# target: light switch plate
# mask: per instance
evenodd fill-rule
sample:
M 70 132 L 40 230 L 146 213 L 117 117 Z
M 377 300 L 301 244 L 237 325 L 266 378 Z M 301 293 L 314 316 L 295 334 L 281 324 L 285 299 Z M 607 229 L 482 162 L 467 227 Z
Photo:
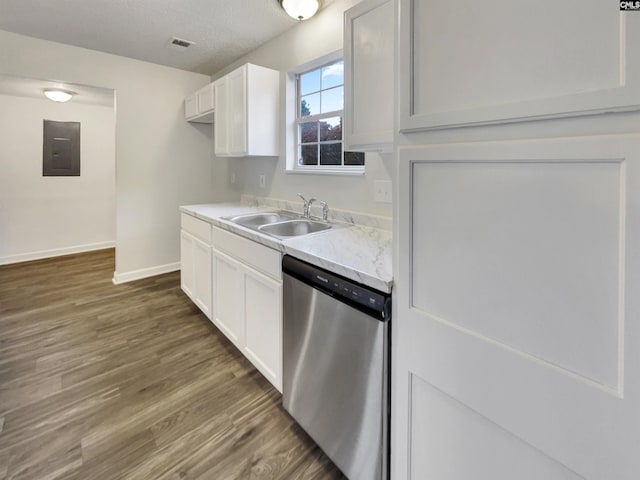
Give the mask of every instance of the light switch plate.
M 392 204 L 392 181 L 374 181 L 374 200 L 377 202 Z
M 266 176 L 263 174 L 262 173 L 259 177 L 259 184 L 260 188 L 265 188 L 266 186 Z

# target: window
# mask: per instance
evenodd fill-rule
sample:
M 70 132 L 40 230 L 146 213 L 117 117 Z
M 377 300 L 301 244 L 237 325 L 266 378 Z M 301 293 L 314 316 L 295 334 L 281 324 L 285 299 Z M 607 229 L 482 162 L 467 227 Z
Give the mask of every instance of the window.
M 342 138 L 344 85 L 343 61 L 339 60 L 313 69 L 296 74 L 296 148 L 297 162 L 295 169 L 301 171 L 325 171 L 362 172 L 364 168 L 364 152 L 343 152 Z

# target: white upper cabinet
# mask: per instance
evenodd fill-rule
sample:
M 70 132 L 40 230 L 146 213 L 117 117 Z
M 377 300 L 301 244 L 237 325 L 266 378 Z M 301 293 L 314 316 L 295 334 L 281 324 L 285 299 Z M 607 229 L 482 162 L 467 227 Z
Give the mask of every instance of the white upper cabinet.
M 241 68 L 230 73 L 227 78 L 227 90 L 228 98 L 227 102 L 226 121 L 229 125 L 227 130 L 228 134 L 228 149 L 221 149 L 220 153 L 234 155 L 241 155 L 246 154 L 248 150 L 246 141 L 248 124 L 249 123 L 247 109 L 247 95 L 245 94 L 247 87 L 247 68 Z M 221 119 L 224 112 L 221 112 Z
M 430 0 L 400 0 L 400 75 L 399 79 L 400 129 L 404 132 L 446 127 L 509 122 L 627 110 L 640 108 L 640 15 L 635 12 L 620 12 L 617 2 L 594 0 L 539 0 L 520 5 L 508 0 L 461 0 L 455 3 Z
M 211 83 L 201 89 L 197 92 L 198 108 L 200 114 L 213 112 L 215 105 L 214 100 L 214 96 L 213 83 Z
M 185 119 L 189 120 L 190 119 L 195 117 L 198 115 L 197 96 L 196 92 L 185 99 Z
M 207 85 L 185 99 L 185 119 L 191 122 L 202 123 L 213 123 L 214 115 L 213 113 L 215 108 L 213 83 Z
M 345 64 L 345 105 L 344 114 L 345 130 L 344 134 L 345 150 L 366 151 L 392 151 L 393 140 L 394 60 L 394 3 L 390 0 L 366 0 L 345 12 L 344 38 Z
M 218 106 L 217 120 L 214 124 L 214 145 L 215 153 L 220 154 L 218 152 L 229 151 L 229 123 L 226 119 L 226 114 L 224 115 L 225 119 L 221 118 L 223 115 L 219 112 L 227 112 L 228 108 L 228 80 L 226 76 L 214 83 L 214 93 L 215 101 Z
M 251 64 L 246 64 L 214 82 L 215 103 L 217 107 L 215 111 L 214 142 L 216 156 L 279 156 L 279 95 L 280 73 L 275 70 Z

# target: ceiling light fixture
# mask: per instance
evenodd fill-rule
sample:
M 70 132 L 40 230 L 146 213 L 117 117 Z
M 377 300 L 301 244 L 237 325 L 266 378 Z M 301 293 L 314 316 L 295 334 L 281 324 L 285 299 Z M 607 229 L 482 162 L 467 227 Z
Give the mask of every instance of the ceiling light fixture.
M 68 90 L 60 89 L 50 89 L 48 88 L 43 90 L 44 95 L 49 99 L 56 102 L 66 102 L 70 100 L 76 93 Z
M 309 19 L 317 12 L 321 4 L 321 0 L 278 0 L 279 4 L 286 12 L 291 17 L 300 21 Z

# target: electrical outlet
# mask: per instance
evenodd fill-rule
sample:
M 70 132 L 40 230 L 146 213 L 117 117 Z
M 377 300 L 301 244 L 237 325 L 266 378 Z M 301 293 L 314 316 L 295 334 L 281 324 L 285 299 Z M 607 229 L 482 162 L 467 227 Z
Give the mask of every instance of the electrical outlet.
M 392 185 L 391 181 L 374 181 L 374 199 L 376 202 L 387 203 L 392 204 Z
M 236 176 L 235 172 L 232 172 L 230 175 L 230 184 L 232 184 L 232 185 L 236 183 Z
M 266 188 L 266 176 L 263 174 L 262 173 L 259 177 L 259 184 L 260 188 Z

